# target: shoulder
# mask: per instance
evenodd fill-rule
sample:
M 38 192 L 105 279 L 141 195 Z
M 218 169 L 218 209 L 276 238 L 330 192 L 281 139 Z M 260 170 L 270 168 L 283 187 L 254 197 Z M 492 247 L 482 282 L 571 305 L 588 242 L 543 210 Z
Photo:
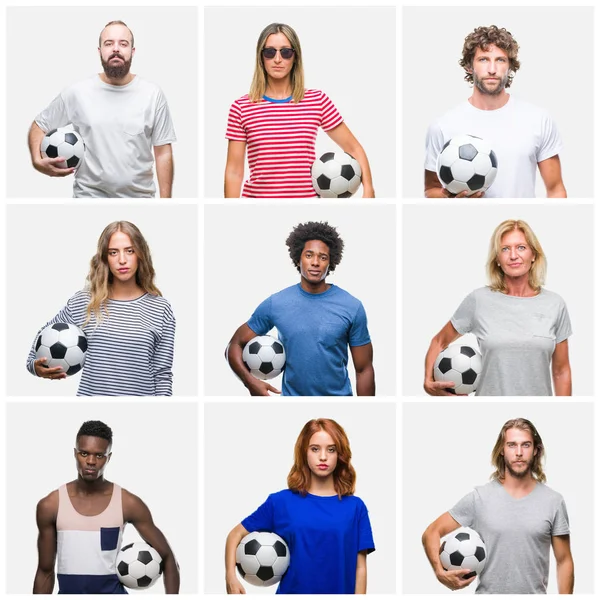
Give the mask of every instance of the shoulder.
M 294 284 L 283 289 L 271 295 L 266 299 L 272 299 L 276 300 L 281 299 L 285 299 L 291 296 L 298 295 L 298 290 L 299 284 Z
M 121 487 L 121 498 L 124 520 L 129 521 L 135 521 L 136 519 L 143 518 L 151 513 L 150 512 L 147 506 L 140 497 Z
M 452 108 L 436 118 L 432 123 L 433 127 L 436 125 L 440 127 L 447 123 L 454 123 L 457 119 L 462 118 L 465 114 L 469 113 L 472 109 L 471 105 L 468 100 L 464 100 L 464 101 L 457 105 Z
M 466 298 L 470 297 L 476 300 L 488 298 L 495 294 L 499 294 L 499 292 L 492 291 L 490 287 L 486 286 L 481 286 L 483 287 L 477 288 L 468 294 Z
M 542 288 L 541 296 L 545 297 L 548 300 L 554 303 L 561 305 L 566 305 L 564 300 L 558 293 L 545 289 L 547 288 Z
M 365 502 L 359 497 L 355 495 L 347 495 L 342 497 L 342 501 L 347 503 L 349 506 L 353 506 L 357 510 L 361 511 L 362 510 L 367 510 Z
M 100 88 L 99 84 L 100 80 L 98 73 L 82 80 L 75 82 L 69 85 L 62 90 L 61 95 L 66 96 L 72 96 L 77 94 L 83 91 L 87 91 L 96 87 Z
M 149 293 L 147 293 L 143 298 L 143 304 L 148 307 L 157 312 L 159 312 L 172 316 L 173 312 L 172 307 L 168 300 L 165 297 Z
M 67 304 L 69 307 L 75 310 L 82 310 L 86 309 L 90 301 L 90 292 L 87 290 L 80 290 L 76 292 L 68 299 Z
M 511 94 L 510 102 L 510 106 L 513 110 L 517 111 L 523 115 L 530 117 L 539 117 L 550 118 L 549 112 L 544 108 L 533 104 L 515 97 Z
M 302 102 L 322 103 L 331 102 L 331 98 L 322 90 L 310 88 L 305 90 L 304 95 Z
M 57 489 L 52 491 L 38 502 L 36 511 L 39 520 L 46 521 L 55 521 L 58 512 L 59 498 L 59 493 Z
M 244 94 L 244 95 L 237 99 L 232 102 L 232 107 L 236 107 L 241 108 L 250 105 L 254 104 L 255 105 L 259 103 L 252 103 L 249 98 L 248 94 Z
M 267 498 L 266 503 L 278 506 L 279 505 L 283 505 L 302 497 L 300 494 L 288 488 L 269 494 Z
M 558 492 L 544 483 L 538 483 L 538 488 L 539 492 L 547 498 L 554 504 L 559 504 L 564 502 L 564 497 Z

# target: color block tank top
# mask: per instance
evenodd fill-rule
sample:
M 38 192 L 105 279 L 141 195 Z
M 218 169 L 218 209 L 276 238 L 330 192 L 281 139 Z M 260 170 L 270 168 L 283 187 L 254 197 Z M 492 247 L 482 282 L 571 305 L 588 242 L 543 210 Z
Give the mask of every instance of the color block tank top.
M 59 593 L 90 594 L 120 594 L 127 593 L 117 577 L 116 560 L 121 544 L 124 526 L 122 504 L 121 488 L 113 483 L 113 492 L 108 507 L 101 513 L 94 516 L 84 516 L 76 511 L 69 497 L 66 485 L 59 487 L 59 502 L 56 526 L 57 532 L 57 575 L 59 586 Z

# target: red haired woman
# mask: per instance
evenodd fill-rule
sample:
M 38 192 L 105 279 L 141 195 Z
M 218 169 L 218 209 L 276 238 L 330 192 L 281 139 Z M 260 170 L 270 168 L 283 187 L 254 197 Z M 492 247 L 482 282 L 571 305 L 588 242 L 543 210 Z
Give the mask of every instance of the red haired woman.
M 280 583 L 277 593 L 315 594 L 330 593 L 348 594 L 355 593 L 366 593 L 366 555 L 375 550 L 367 509 L 362 500 L 354 495 L 356 473 L 351 464 L 351 452 L 348 439 L 342 427 L 331 419 L 314 419 L 305 424 L 296 442 L 294 453 L 294 463 L 288 476 L 288 489 L 270 495 L 262 505 L 229 533 L 226 544 L 226 585 L 228 593 L 246 593 L 235 573 L 235 551 L 241 539 L 251 531 L 274 531 L 287 542 L 290 550 L 291 563 Z

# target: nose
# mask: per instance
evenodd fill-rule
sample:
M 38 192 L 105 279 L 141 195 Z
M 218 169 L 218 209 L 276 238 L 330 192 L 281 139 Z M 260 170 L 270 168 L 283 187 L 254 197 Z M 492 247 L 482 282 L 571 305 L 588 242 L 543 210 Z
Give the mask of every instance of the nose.
M 518 258 L 518 254 L 516 250 L 516 248 L 511 248 L 510 251 L 510 258 L 512 259 L 516 259 Z
M 282 62 L 281 52 L 280 50 L 276 50 L 276 53 L 274 58 L 274 62 L 278 64 Z
M 96 458 L 95 456 L 90 454 L 86 458 L 86 464 L 92 466 L 96 464 Z
M 319 459 L 321 462 L 326 462 L 327 460 L 327 454 L 325 449 L 320 450 Z
M 126 262 L 126 256 L 125 252 L 121 252 L 119 255 L 119 263 L 121 264 L 125 264 Z
M 523 453 L 523 448 L 518 446 L 516 449 L 516 455 L 517 457 L 521 457 Z
M 319 261 L 317 256 L 313 256 L 311 260 L 311 265 L 316 266 L 320 265 L 319 264 Z

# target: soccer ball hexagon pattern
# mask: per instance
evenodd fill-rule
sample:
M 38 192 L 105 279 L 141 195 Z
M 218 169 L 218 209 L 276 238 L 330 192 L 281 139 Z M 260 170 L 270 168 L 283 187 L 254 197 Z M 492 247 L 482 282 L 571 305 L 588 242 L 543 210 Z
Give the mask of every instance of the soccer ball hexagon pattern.
M 318 195 L 323 198 L 344 198 L 351 197 L 358 189 L 361 183 L 361 172 L 360 165 L 351 155 L 341 152 L 329 152 L 324 154 L 314 162 L 311 170 L 311 174 L 313 186 Z
M 469 569 L 471 572 L 462 577 L 466 580 L 474 575 L 479 575 L 485 567 L 487 556 L 486 546 L 477 532 L 469 528 L 461 527 L 447 535 L 443 540 L 440 549 L 440 560 L 444 570 L 452 570 Z
M 163 572 L 162 558 L 154 548 L 145 542 L 135 542 L 127 545 L 122 548 L 118 554 L 116 561 L 118 578 L 124 586 L 133 589 L 146 589 L 152 586 L 158 579 Z
M 475 349 L 467 345 L 456 344 L 448 347 L 439 354 L 434 364 L 434 381 L 452 381 L 456 384 L 454 388 L 445 388 L 446 391 L 455 394 L 469 394 L 476 391 L 482 368 L 482 358 L 480 353 Z
M 437 171 L 438 177 L 444 188 L 453 194 L 465 191 L 470 195 L 477 192 L 487 190 L 492 184 L 497 174 L 498 164 L 496 155 L 489 145 L 482 139 L 471 135 L 459 135 L 446 142 L 437 160 Z
M 69 377 L 80 371 L 84 364 L 87 351 L 87 339 L 83 331 L 78 327 L 72 324 L 59 322 L 48 326 L 41 331 L 36 341 L 35 347 L 36 359 L 44 357 L 48 360 L 43 366 L 49 368 L 60 366 Z
M 242 357 L 245 364 L 250 371 L 252 375 L 259 379 L 264 380 L 275 378 L 284 370 L 286 358 L 285 350 L 282 343 L 272 336 L 267 335 L 263 336 L 256 336 L 247 343 L 243 350 Z
M 242 539 L 236 550 L 236 565 L 239 573 L 244 580 L 254 585 L 264 587 L 278 583 L 289 566 L 290 556 L 288 547 L 285 541 L 275 533 L 265 532 L 252 532 Z
M 41 143 L 41 153 L 43 158 L 48 157 L 52 158 L 63 157 L 65 160 L 55 166 L 59 168 L 78 168 L 83 160 L 85 149 L 83 140 L 78 132 L 66 127 L 62 127 L 50 131 L 46 134 Z

